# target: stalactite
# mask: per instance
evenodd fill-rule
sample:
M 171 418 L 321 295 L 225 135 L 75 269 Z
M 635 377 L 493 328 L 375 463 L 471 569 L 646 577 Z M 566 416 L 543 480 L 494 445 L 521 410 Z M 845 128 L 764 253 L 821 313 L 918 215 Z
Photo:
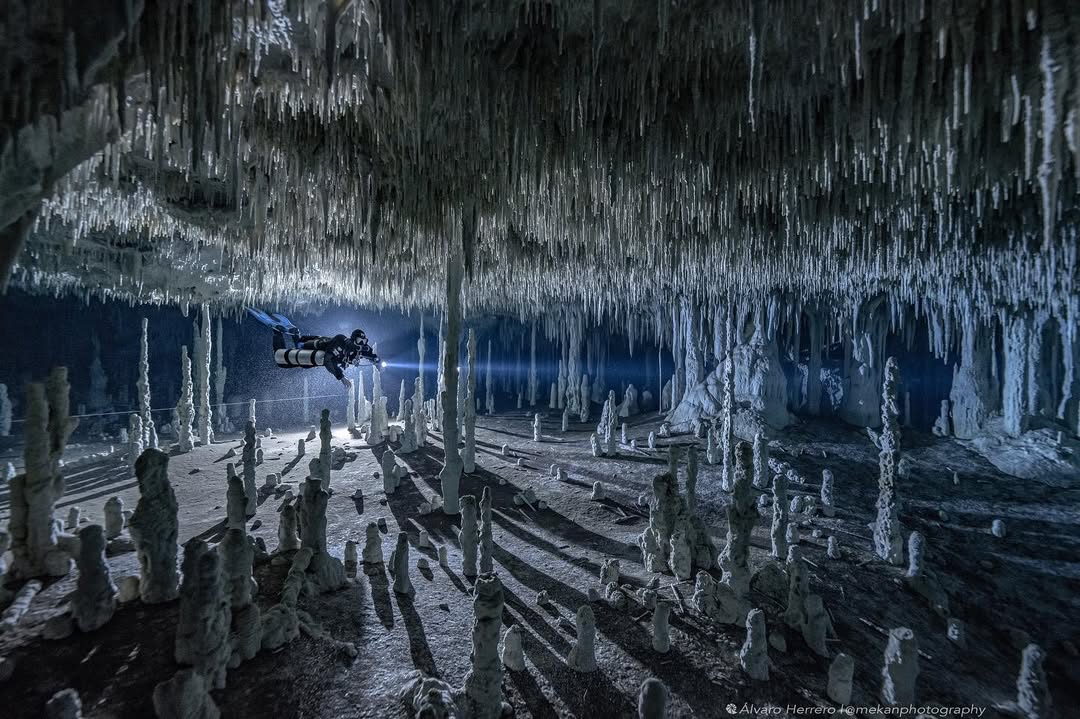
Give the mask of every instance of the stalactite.
M 468 357 L 468 376 L 464 407 L 464 447 L 462 453 L 463 468 L 465 472 L 470 474 L 475 471 L 475 448 L 476 438 L 475 434 L 477 397 L 476 395 L 477 355 L 477 343 L 474 330 L 470 327 L 468 335 L 467 347 Z

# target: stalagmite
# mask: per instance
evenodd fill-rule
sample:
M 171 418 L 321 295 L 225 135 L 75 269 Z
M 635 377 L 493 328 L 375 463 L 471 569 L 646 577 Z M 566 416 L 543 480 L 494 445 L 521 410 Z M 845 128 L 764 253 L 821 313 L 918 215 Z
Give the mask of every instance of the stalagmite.
M 210 687 L 203 675 L 191 669 L 182 669 L 174 674 L 172 678 L 155 685 L 152 698 L 155 715 L 159 719 L 219 719 L 220 713 L 209 692 Z
M 1028 644 L 1023 651 L 1019 674 L 1016 682 L 1017 692 L 1016 704 L 1023 719 L 1047 719 L 1054 715 L 1044 667 L 1045 653 L 1038 644 Z
M 394 576 L 393 589 L 395 593 L 407 596 L 411 598 L 416 594 L 409 576 L 409 549 L 408 536 L 402 531 L 398 535 L 395 549 L 392 555 L 393 574 Z
M 123 500 L 119 497 L 114 496 L 106 501 L 103 512 L 104 516 L 104 525 L 105 539 L 110 540 L 115 539 L 122 534 L 124 526 L 124 508 Z
M 204 447 L 209 445 L 213 439 L 211 399 L 210 390 L 211 358 L 211 323 L 208 304 L 203 304 L 201 310 L 194 358 L 197 398 L 196 428 L 200 441 Z
M 54 507 L 64 493 L 65 481 L 62 471 L 63 456 L 68 439 L 78 425 L 78 420 L 69 417 L 69 390 L 66 367 L 51 369 L 46 384 L 31 383 L 26 386 L 25 399 L 26 413 L 23 427 L 24 445 L 24 473 L 16 476 L 9 482 L 9 527 L 12 561 L 8 571 L 9 576 L 22 579 L 46 576 L 64 576 L 70 571 L 71 555 L 61 545 L 54 519 Z
M 90 524 L 79 532 L 79 552 L 77 563 L 79 573 L 75 592 L 71 602 L 72 614 L 78 628 L 84 632 L 94 631 L 108 622 L 112 617 L 115 610 L 117 589 L 113 583 L 105 554 L 106 543 L 104 530 L 100 525 Z
M 767 681 L 769 677 L 769 668 L 768 647 L 766 636 L 765 616 L 762 610 L 754 608 L 748 613 L 745 622 L 747 631 L 745 640 L 739 652 L 739 662 L 742 669 L 752 679 L 759 681 Z
M 503 616 L 503 587 L 495 574 L 481 574 L 474 586 L 471 668 L 465 677 L 463 690 L 467 716 L 483 719 L 497 719 L 510 713 L 510 707 L 504 702 L 502 689 L 503 665 L 499 655 L 499 637 Z
M 568 430 L 569 420 L 569 408 L 565 408 L 562 413 L 561 417 L 561 421 L 560 432 L 565 434 Z
M 457 252 L 460 248 L 455 245 L 447 254 L 446 276 L 447 290 L 447 339 L 443 354 L 442 389 L 441 393 L 444 464 L 439 476 L 441 484 L 444 514 L 453 515 L 460 513 L 459 487 L 463 464 L 458 450 L 459 430 L 457 422 L 458 364 L 458 345 L 460 341 L 462 264 Z
M 243 527 L 229 529 L 217 549 L 221 557 L 226 597 L 229 601 L 231 630 L 229 637 L 230 649 L 229 667 L 233 668 L 254 657 L 262 644 L 261 617 L 259 607 L 253 602 L 252 593 L 253 580 L 252 569 L 254 558 L 254 545 L 249 540 Z
M 323 409 L 320 414 L 319 432 L 320 446 L 318 461 L 318 478 L 321 482 L 321 488 L 325 491 L 330 492 L 332 461 L 333 454 L 331 445 L 332 433 L 329 409 Z
M 727 508 L 728 529 L 726 546 L 717 561 L 724 574 L 722 581 L 732 589 L 737 597 L 744 597 L 749 589 L 750 577 L 748 560 L 749 556 L 750 538 L 757 515 L 752 494 L 751 479 L 753 470 L 751 446 L 744 442 L 739 442 L 734 449 L 735 462 L 733 476 L 731 501 Z
M 297 515 L 296 510 L 293 504 L 287 503 L 281 509 L 277 533 L 278 541 L 277 553 L 297 550 L 300 546 L 300 542 L 297 530 Z
M 346 428 L 351 431 L 357 429 L 357 414 L 356 399 L 357 395 L 355 386 L 351 379 L 345 377 L 347 395 L 346 414 Z M 358 376 L 362 376 L 358 370 Z
M 8 392 L 7 384 L 0 383 L 0 437 L 9 437 L 13 419 L 13 413 L 12 404 Z
M 882 702 L 887 705 L 908 705 L 916 703 L 915 684 L 919 669 L 918 647 L 914 633 L 909 628 L 893 628 L 889 633 L 888 642 L 885 651 L 885 662 L 882 671 L 883 683 L 880 696 Z
M 477 563 L 477 555 L 480 538 L 479 533 L 476 498 L 471 494 L 461 498 L 461 529 L 459 535 L 459 540 L 462 553 L 462 574 L 466 577 L 474 577 L 478 576 Z
M 140 350 L 136 388 L 140 426 L 139 440 L 141 448 L 158 448 L 156 431 L 151 412 L 151 397 L 149 385 L 149 371 L 148 320 L 144 316 L 142 320 L 141 331 Z
M 477 344 L 474 330 L 470 327 L 468 335 L 467 347 L 468 355 L 468 375 L 466 387 L 464 410 L 464 446 L 462 453 L 463 472 L 470 474 L 475 471 L 476 415 L 476 406 L 477 402 L 476 389 L 477 361 Z
M 507 671 L 522 671 L 526 669 L 523 647 L 523 632 L 520 624 L 514 624 L 503 633 L 503 648 L 501 654 L 502 663 Z
M 805 618 L 802 625 L 802 631 L 803 637 L 809 647 L 817 654 L 825 658 L 829 658 L 830 654 L 827 648 L 826 641 L 827 637 L 833 633 L 831 621 L 823 605 L 822 597 L 816 594 L 806 596 L 804 603 Z
M 652 645 L 654 650 L 660 653 L 666 653 L 670 650 L 671 644 L 669 624 L 668 625 L 671 609 L 671 605 L 666 603 L 657 603 L 653 611 L 652 624 Z
M 383 481 L 383 489 L 386 494 L 393 494 L 399 485 L 399 466 L 397 465 L 395 453 L 387 447 L 384 451 L 380 459 L 380 464 Z
M 481 498 L 480 507 L 479 554 L 479 570 L 481 574 L 488 574 L 493 572 L 493 554 L 492 511 L 492 499 L 490 487 L 484 487 Z
M 900 432 L 897 420 L 896 391 L 899 375 L 895 358 L 891 357 L 886 362 L 883 382 L 881 408 L 882 431 L 878 438 L 879 458 L 879 493 L 877 501 L 877 516 L 874 528 L 874 545 L 877 556 L 897 566 L 903 562 L 903 542 L 897 508 L 896 484 L 899 455 Z
M 401 379 L 399 387 L 399 392 L 397 408 L 396 421 L 402 421 L 405 419 L 404 412 L 406 393 L 406 387 L 405 380 Z
M 784 615 L 785 623 L 790 627 L 800 630 L 806 621 L 805 601 L 808 594 L 808 579 L 802 558 L 801 549 L 797 546 L 790 546 L 788 550 L 785 566 L 788 578 L 788 589 L 786 607 Z
M 845 706 L 850 703 L 852 694 L 854 667 L 854 661 L 848 654 L 840 653 L 833 660 L 828 670 L 827 693 L 828 697 L 841 706 Z
M 136 467 L 140 497 L 128 524 L 140 564 L 140 597 L 143 602 L 148 604 L 172 601 L 178 596 L 178 582 L 176 562 L 177 535 L 178 531 L 177 514 L 178 507 L 176 498 L 168 479 L 168 455 L 155 449 L 147 449 L 139 458 Z
M 224 432 L 232 431 L 228 413 L 225 409 L 225 388 L 227 376 L 227 371 L 224 361 L 223 329 L 221 316 L 218 316 L 215 328 L 215 338 L 213 344 L 215 363 L 213 376 L 214 382 L 214 396 L 216 405 L 219 409 L 216 415 L 216 426 L 219 431 Z
M 669 691 L 666 685 L 656 677 L 650 677 L 643 682 L 638 694 L 638 719 L 666 719 L 668 715 Z
M 204 677 L 209 685 L 218 689 L 224 688 L 227 666 L 230 656 L 229 629 L 231 618 L 229 597 L 224 586 L 221 559 L 216 551 L 210 550 L 201 539 L 188 540 L 184 547 L 183 571 L 184 579 L 180 589 L 180 600 L 174 656 L 178 664 L 191 666 Z
M 595 616 L 592 609 L 586 604 L 578 608 L 576 615 L 576 623 L 577 635 L 576 640 L 568 655 L 566 661 L 569 668 L 580 672 L 592 672 L 597 670 L 595 655 L 595 639 L 596 629 Z
M 362 560 L 365 565 L 365 574 L 374 574 L 382 571 L 381 567 L 383 563 L 381 535 L 378 526 L 375 522 L 369 522 L 366 528 L 365 537 L 365 544 L 362 553 Z
M 578 416 L 580 422 L 585 423 L 589 422 L 591 409 L 591 391 L 589 383 L 589 378 L 587 374 L 583 374 L 581 380 L 579 388 L 579 401 L 578 405 L 579 409 Z
M 249 518 L 256 514 L 258 495 L 256 480 L 256 447 L 255 424 L 248 420 L 245 426 L 244 444 L 242 454 L 244 496 L 246 497 L 245 516 Z
M 771 541 L 771 555 L 777 559 L 787 558 L 788 503 L 787 494 L 787 479 L 786 474 L 781 472 L 776 474 L 773 479 L 772 494 L 772 521 L 770 533 Z
M 79 694 L 73 689 L 68 688 L 57 692 L 45 703 L 44 719 L 82 719 L 82 704 Z
M 826 469 L 822 471 L 822 482 L 820 492 L 820 502 L 823 515 L 827 517 L 833 517 L 835 514 L 835 509 L 833 497 L 833 485 L 834 479 L 833 474 L 830 470 Z
M 347 584 L 344 567 L 341 561 L 328 553 L 326 536 L 327 524 L 326 511 L 329 495 L 318 478 L 309 477 L 306 482 L 299 506 L 299 524 L 301 532 L 301 547 L 312 551 L 312 556 L 307 571 L 312 587 L 319 592 L 327 592 L 339 589 Z
M 135 464 L 138 458 L 142 453 L 145 447 L 143 440 L 142 419 L 136 414 L 129 415 L 128 438 L 128 452 L 127 456 L 130 469 L 134 472 Z
M 193 399 L 193 388 L 191 372 L 191 366 L 186 346 L 182 346 L 181 359 L 181 396 L 176 408 L 177 425 L 176 423 L 177 441 L 176 447 L 179 452 L 189 452 L 194 448 L 193 433 L 194 410 Z
M 403 413 L 404 417 L 404 426 L 401 438 L 401 445 L 397 454 L 409 454 L 416 451 L 418 444 L 416 426 L 417 428 L 416 416 L 412 399 L 406 399 L 404 405 Z
M 535 413 L 533 424 L 533 442 L 542 442 L 542 432 L 541 417 L 539 413 Z

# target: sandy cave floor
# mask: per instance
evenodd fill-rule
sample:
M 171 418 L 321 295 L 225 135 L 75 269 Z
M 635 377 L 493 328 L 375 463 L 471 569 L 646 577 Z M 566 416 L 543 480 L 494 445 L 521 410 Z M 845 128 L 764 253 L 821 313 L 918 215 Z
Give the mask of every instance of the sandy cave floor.
M 789 494 L 818 495 L 822 468 L 835 472 L 836 518 L 810 517 L 801 531 L 812 591 L 822 595 L 840 637 L 829 648 L 852 655 L 856 663 L 853 705 L 876 704 L 885 641 L 882 629 L 903 625 L 915 629 L 922 654 L 919 699 L 929 705 L 990 707 L 1012 701 L 1025 631 L 1048 651 L 1047 668 L 1056 707 L 1080 707 L 1080 659 L 1069 652 L 1080 642 L 1080 492 L 1008 477 L 959 443 L 906 430 L 902 443 L 912 471 L 899 485 L 905 533 L 918 528 L 928 539 L 928 562 L 950 593 L 952 614 L 966 621 L 968 649 L 954 647 L 945 636 L 945 621 L 901 584 L 902 569 L 888 566 L 872 555 L 870 530 L 876 494 L 876 452 L 865 434 L 837 423 L 817 421 L 788 429 L 772 447 L 772 456 L 791 463 L 806 479 L 806 485 L 789 485 Z M 639 586 L 648 581 L 635 540 L 649 520 L 636 498 L 666 466 L 666 443 L 686 444 L 692 437 L 660 439 L 656 451 L 621 449 L 618 459 L 592 458 L 589 449 L 590 424 L 575 424 L 563 435 L 552 411 L 542 443 L 532 442 L 531 417 L 516 412 L 478 418 L 477 471 L 462 480 L 461 495 L 492 487 L 496 569 L 505 591 L 504 624 L 521 623 L 528 670 L 505 674 L 504 691 L 519 717 L 636 717 L 636 691 L 647 676 L 660 677 L 672 691 L 671 717 L 729 717 L 725 705 L 831 706 L 824 692 L 828 665 L 782 624 L 782 603 L 755 592 L 753 601 L 766 612 L 769 632 L 787 632 L 787 653 L 769 649 L 773 665 L 770 682 L 750 682 L 737 665 L 745 630 L 710 623 L 673 605 L 671 651 L 664 656 L 651 649 L 651 615 L 633 601 L 626 611 L 596 603 L 598 673 L 571 672 L 562 660 L 574 642 L 572 622 L 605 557 L 621 559 L 623 581 Z M 461 576 L 455 517 L 418 514 L 418 506 L 437 492 L 442 449 L 436 434 L 419 452 L 398 459 L 412 471 L 388 502 L 376 473 L 385 445 L 371 448 L 339 426 L 333 440 L 351 455 L 342 470 L 333 472 L 327 522 L 331 552 L 340 558 L 347 538 L 362 544 L 367 523 L 385 517 L 384 557 L 388 558 L 398 530 L 409 532 L 414 601 L 393 594 L 387 574 L 360 576 L 341 592 L 302 598 L 300 603 L 335 639 L 356 643 L 360 655 L 352 660 L 328 642 L 304 636 L 276 653 L 265 652 L 229 673 L 227 689 L 213 693 L 224 717 L 405 717 L 396 692 L 414 666 L 460 686 L 468 669 L 472 615 L 470 581 Z M 40 637 L 44 621 L 63 610 L 64 596 L 74 588 L 74 574 L 44 589 L 17 630 L 0 637 L 0 652 L 17 660 L 14 676 L 0 687 L 0 717 L 39 717 L 50 694 L 70 686 L 80 692 L 86 717 L 150 718 L 152 687 L 175 672 L 172 651 L 178 602 L 148 607 L 136 601 L 120 607 L 111 622 L 98 631 L 51 642 Z M 225 453 L 239 441 L 232 436 L 171 459 L 170 476 L 180 504 L 180 541 L 196 535 L 214 543 L 223 536 L 226 465 Z M 76 460 L 66 467 L 67 489 L 56 516 L 78 504 L 85 520 L 102 522 L 104 501 L 116 494 L 132 510 L 138 498 L 135 481 L 118 453 L 113 458 Z M 258 469 L 259 485 L 268 472 L 282 472 L 284 482 L 302 482 L 308 459 L 296 463 L 296 441 L 307 429 L 263 439 L 266 460 Z M 726 525 L 718 467 L 705 465 L 702 442 L 702 467 L 698 485 L 699 507 L 720 551 Z M 258 508 L 251 533 L 275 549 L 279 500 L 269 497 Z M 256 565 L 263 610 L 275 603 L 287 566 Z M 754 530 L 751 563 L 755 568 L 768 560 L 769 518 L 761 518 Z M 513 505 L 513 493 L 530 485 L 550 507 L 536 511 Z M 449 545 L 449 571 L 438 566 L 435 550 L 416 548 L 419 529 L 427 529 L 434 545 Z M 652 414 L 631 420 L 629 434 L 641 444 L 660 421 Z M 110 558 L 114 578 L 138 572 L 134 553 Z M 838 562 L 825 557 L 825 536 L 837 536 L 845 554 Z M 1004 518 L 1009 534 L 998 540 L 988 531 L 993 518 Z M 570 480 L 562 484 L 548 475 L 552 462 L 566 468 Z M 590 501 L 591 485 L 603 481 L 610 499 Z M 431 559 L 431 570 L 419 572 L 415 561 L 422 553 Z M 7 520 L 7 494 L 0 491 L 0 520 Z M 534 602 L 542 588 L 552 597 L 546 608 Z M 678 586 L 688 604 L 693 582 Z M 513 457 L 501 457 L 501 444 L 509 444 Z

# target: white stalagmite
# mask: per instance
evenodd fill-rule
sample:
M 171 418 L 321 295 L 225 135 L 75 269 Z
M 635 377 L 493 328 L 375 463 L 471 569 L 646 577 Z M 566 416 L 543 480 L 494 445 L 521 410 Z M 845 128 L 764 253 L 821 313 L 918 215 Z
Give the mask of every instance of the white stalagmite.
M 462 454 L 463 471 L 470 474 L 475 471 L 476 413 L 477 398 L 476 393 L 477 361 L 477 344 L 474 329 L 470 328 L 468 334 L 468 375 L 465 398 L 464 411 L 464 446 Z
M 254 423 L 248 421 L 245 426 L 244 444 L 242 452 L 242 471 L 244 491 L 246 500 L 245 515 L 249 518 L 254 516 L 257 510 L 257 495 L 258 491 L 256 479 L 256 453 L 257 441 Z
M 68 438 L 78 425 L 78 420 L 69 416 L 69 389 L 66 367 L 52 368 L 45 384 L 31 383 L 26 386 L 25 396 L 24 445 L 24 472 L 9 481 L 9 527 L 12 561 L 8 571 L 11 577 L 25 579 L 46 576 L 65 576 L 71 568 L 71 555 L 61 545 L 61 537 L 54 522 L 54 509 L 64 492 L 65 482 L 62 472 L 63 456 Z
M 180 589 L 180 602 L 174 651 L 174 658 L 178 664 L 190 666 L 204 677 L 209 685 L 219 690 L 225 687 L 226 673 L 231 651 L 229 636 L 231 619 L 230 600 L 225 588 L 221 558 L 217 551 L 209 549 L 203 540 L 194 537 L 184 545 L 183 570 L 184 579 Z
M 139 458 L 136 467 L 140 497 L 128 524 L 129 531 L 135 544 L 140 567 L 140 597 L 146 604 L 169 602 L 178 596 L 176 557 L 178 527 L 177 516 L 178 504 L 168 478 L 168 455 L 158 450 L 148 449 Z
M 569 667 L 574 670 L 587 673 L 597 670 L 595 651 L 596 621 L 593 609 L 586 604 L 578 608 L 576 615 L 576 625 L 577 635 L 576 640 L 569 653 L 566 660 Z
M 915 684 L 919 671 L 918 645 L 914 633 L 908 627 L 893 628 L 889 633 L 888 642 L 885 650 L 884 665 L 882 671 L 883 683 L 880 697 L 883 705 L 913 705 L 916 701 Z
M 79 551 L 77 566 L 79 571 L 76 589 L 71 601 L 72 615 L 79 629 L 84 632 L 94 631 L 108 622 L 112 617 L 115 610 L 117 589 L 112 581 L 108 563 L 105 556 L 106 541 L 104 529 L 95 523 L 83 528 L 79 533 Z
M 654 677 L 650 677 L 643 682 L 639 691 L 638 702 L 638 719 L 667 719 L 670 693 L 666 685 L 660 680 Z
M 1039 645 L 1033 643 L 1026 646 L 1022 653 L 1021 665 L 1016 684 L 1017 690 L 1016 704 L 1023 719 L 1049 719 L 1054 715 L 1051 703 L 1051 698 L 1044 669 L 1045 653 Z
M 785 472 L 779 472 L 773 477 L 772 495 L 773 499 L 772 506 L 772 521 L 770 533 L 771 541 L 771 555 L 777 559 L 784 559 L 787 555 L 787 542 L 788 516 L 789 506 L 787 496 L 787 477 Z
M 553 410 L 558 409 L 558 386 L 556 382 L 552 382 L 550 386 L 549 399 L 549 409 Z
M 502 585 L 497 576 L 489 573 L 480 575 L 474 585 L 474 617 L 472 637 L 471 668 L 465 677 L 463 691 L 466 708 L 465 716 L 481 719 L 497 719 L 510 713 L 510 707 L 504 703 L 502 690 L 503 664 L 499 655 L 499 635 L 502 624 L 504 599 Z
M 213 376 L 215 405 L 219 408 L 216 414 L 216 425 L 219 431 L 224 432 L 231 430 L 228 413 L 225 408 L 225 388 L 227 377 L 227 369 L 224 362 L 224 351 L 222 318 L 218 316 L 215 327 L 215 336 L 213 345 L 215 362 Z M 304 420 L 306 421 L 306 412 Z
M 844 706 L 849 704 L 852 696 L 852 686 L 854 670 L 854 660 L 847 654 L 839 653 L 834 659 L 830 665 L 828 673 L 827 690 L 828 697 L 838 704 Z
M 398 454 L 408 454 L 416 451 L 418 445 L 417 430 L 417 418 L 412 399 L 406 399 L 403 410 L 404 424 L 401 439 L 401 444 Z
M 419 334 L 417 342 L 418 362 L 417 378 L 414 384 L 414 407 L 419 408 L 423 406 L 425 391 L 424 378 L 426 370 L 425 365 L 425 358 L 427 346 L 426 337 L 424 330 L 424 316 L 420 313 Z
M 761 432 L 756 432 L 753 441 L 753 486 L 758 489 L 764 489 L 768 486 L 769 472 L 769 462 L 768 441 Z
M 204 304 L 201 308 L 198 332 L 198 338 L 195 344 L 195 355 L 194 359 L 197 397 L 196 428 L 199 439 L 203 446 L 209 445 L 213 439 L 210 379 L 211 367 L 211 321 L 209 311 L 209 305 Z
M 143 318 L 141 328 L 139 368 L 136 386 L 136 391 L 141 431 L 140 438 L 144 448 L 157 448 L 157 436 L 151 412 L 151 397 L 149 385 L 149 369 L 148 322 L 147 318 Z
M 766 628 L 764 611 L 754 608 L 748 613 L 745 621 L 746 627 L 746 637 L 739 653 L 739 660 L 741 668 L 752 679 L 759 681 L 767 681 L 769 677 L 768 643 L 766 637 Z
M 323 488 L 323 482 L 318 477 L 309 477 L 306 481 L 303 493 L 299 500 L 299 524 L 301 532 L 301 547 L 312 552 L 311 560 L 307 568 L 307 575 L 312 588 L 318 592 L 329 592 L 339 589 L 347 584 L 343 562 L 328 553 L 326 533 L 327 525 L 326 509 L 330 494 Z
M 833 474 L 830 470 L 826 469 L 822 471 L 822 483 L 820 491 L 821 510 L 824 516 L 831 517 L 835 516 L 834 494 L 833 490 L 834 480 Z
M 461 288 L 464 270 L 461 257 L 457 254 L 460 249 L 456 244 L 447 254 L 446 280 L 447 284 L 447 338 L 443 354 L 442 389 L 441 393 L 444 463 L 439 475 L 442 493 L 444 514 L 453 515 L 460 513 L 459 488 L 463 464 L 458 448 L 460 437 L 457 419 L 458 371 L 458 349 L 460 338 L 461 310 Z
M 404 407 L 406 396 L 406 385 L 404 377 L 400 382 L 399 389 L 399 394 L 397 406 L 397 412 L 395 417 L 396 421 L 404 421 Z
M 533 430 L 533 442 L 542 442 L 542 430 L 541 417 L 540 413 L 534 413 Z
M 12 403 L 8 393 L 8 389 L 5 384 L 0 383 L 0 437 L 9 437 L 13 419 L 13 414 Z
M 230 656 L 228 666 L 233 669 L 243 662 L 252 659 L 261 647 L 262 640 L 260 608 L 253 601 L 252 591 L 254 582 L 252 572 L 256 545 L 249 539 L 244 527 L 228 529 L 217 550 L 221 557 L 222 569 L 225 585 L 225 592 L 230 608 Z
M 494 414 L 495 410 L 495 400 L 492 367 L 492 343 L 489 338 L 487 346 L 487 352 L 485 372 L 485 408 L 488 415 Z
M 474 577 L 478 576 L 477 559 L 480 537 L 479 538 L 478 510 L 475 496 L 467 495 L 461 498 L 461 527 L 459 535 L 459 542 L 462 553 L 462 574 L 466 577 Z
M 503 646 L 501 657 L 505 669 L 509 671 L 522 671 L 526 668 L 523 647 L 523 634 L 521 624 L 514 624 L 503 633 Z
M 1009 320 L 1004 332 L 1004 368 L 1002 406 L 1005 433 L 1012 437 L 1018 437 L 1027 429 L 1028 385 L 1027 377 L 1028 373 L 1027 366 L 1031 336 L 1028 317 L 1024 314 L 1017 314 Z
M 135 464 L 138 458 L 142 453 L 145 447 L 143 438 L 142 421 L 139 415 L 134 413 L 129 415 L 128 438 L 128 452 L 127 457 L 130 469 L 134 471 Z
M 176 408 L 176 416 L 177 450 L 182 453 L 189 452 L 194 448 L 193 433 L 194 408 L 193 403 L 193 387 L 190 362 L 186 346 L 182 346 L 181 359 L 181 396 Z
M 589 382 L 589 376 L 583 373 L 579 388 L 579 422 L 586 423 L 590 420 L 591 402 L 591 392 Z
M 485 486 L 482 493 L 480 505 L 479 554 L 479 570 L 481 574 L 488 574 L 494 571 L 493 565 L 494 553 L 492 523 L 492 497 L 490 487 Z
M 356 397 L 357 395 L 355 383 L 348 377 L 349 372 L 345 371 L 345 378 L 347 394 L 346 415 L 346 423 L 347 429 L 351 431 L 357 429 L 357 416 Z
M 750 538 L 757 515 L 751 483 L 752 479 L 752 453 L 750 445 L 745 442 L 739 442 L 735 447 L 734 455 L 735 463 L 733 474 L 731 500 L 727 507 L 728 530 L 726 547 L 718 559 L 718 563 L 724 574 L 722 581 L 730 587 L 737 598 L 743 598 L 748 594 L 750 581 L 749 562 Z
M 386 405 L 386 398 L 382 392 L 381 372 L 377 366 L 372 366 L 372 405 L 368 441 L 368 445 L 377 445 L 383 441 L 389 427 Z
M 896 403 L 897 386 L 899 375 L 895 358 L 891 357 L 886 362 L 883 383 L 881 409 L 882 429 L 879 439 L 879 495 L 877 501 L 877 516 L 874 528 L 874 544 L 877 555 L 892 564 L 899 565 L 903 563 L 903 541 L 897 509 L 896 484 L 899 459 L 900 430 L 897 421 L 898 410 Z

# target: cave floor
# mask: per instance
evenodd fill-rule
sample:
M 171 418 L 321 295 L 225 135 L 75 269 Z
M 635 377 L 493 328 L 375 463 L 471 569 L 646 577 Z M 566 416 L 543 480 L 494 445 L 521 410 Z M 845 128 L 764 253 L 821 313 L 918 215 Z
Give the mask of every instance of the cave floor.
M 1080 491 L 1006 476 L 958 442 L 905 430 L 902 447 L 911 471 L 898 484 L 904 533 L 917 529 L 926 535 L 929 565 L 950 593 L 951 613 L 967 623 L 966 650 L 947 640 L 944 620 L 901 582 L 902 570 L 877 560 L 870 547 L 878 475 L 876 451 L 864 433 L 834 422 L 817 420 L 786 429 L 770 454 L 795 466 L 807 483 L 789 485 L 789 494 L 818 494 L 824 468 L 834 472 L 836 517 L 807 517 L 801 532 L 812 592 L 822 595 L 839 636 L 829 647 L 855 658 L 853 705 L 876 704 L 887 628 L 907 625 L 916 631 L 920 649 L 919 702 L 925 706 L 984 706 L 991 718 L 1013 698 L 1025 631 L 1048 651 L 1047 669 L 1056 707 L 1080 706 L 1080 660 L 1072 652 L 1080 640 Z M 811 653 L 799 635 L 786 630 L 787 652 L 769 649 L 773 665 L 769 682 L 752 682 L 739 670 L 737 656 L 745 630 L 711 623 L 681 607 L 669 588 L 659 594 L 673 602 L 671 652 L 659 655 L 651 647 L 651 615 L 633 600 L 625 611 L 596 602 L 598 673 L 580 675 L 563 662 L 574 641 L 573 619 L 606 558 L 619 558 L 624 582 L 639 586 L 648 581 L 635 540 L 649 521 L 636 499 L 666 467 L 666 445 L 694 442 L 688 435 L 659 440 L 656 451 L 621 448 L 618 459 L 591 457 L 588 424 L 574 424 L 563 434 L 552 411 L 541 443 L 532 442 L 531 416 L 519 411 L 477 418 L 477 472 L 462 478 L 461 495 L 492 487 L 496 570 L 505 588 L 504 624 L 522 624 L 527 670 L 505 673 L 503 691 L 519 717 L 635 717 L 638 687 L 649 675 L 662 679 L 672 691 L 671 717 L 725 717 L 744 708 L 833 706 L 825 696 L 828 662 Z M 455 517 L 417 512 L 420 504 L 437 493 L 442 449 L 436 434 L 418 452 L 398 458 L 411 472 L 388 499 L 376 474 L 385 444 L 372 448 L 339 426 L 333 440 L 348 451 L 346 464 L 332 475 L 328 517 L 329 551 L 340 558 L 348 538 L 363 546 L 366 523 L 385 517 L 384 557 L 388 559 L 398 530 L 409 533 L 414 601 L 393 594 L 387 575 L 359 576 L 342 591 L 299 600 L 327 633 L 360 649 L 354 660 L 325 639 L 303 636 L 276 653 L 263 652 L 228 675 L 228 687 L 212 693 L 224 717 L 405 717 L 397 693 L 408 673 L 416 667 L 460 686 L 469 667 L 472 615 L 470 581 L 462 576 Z M 172 653 L 178 602 L 146 607 L 137 600 L 120 607 L 111 622 L 98 631 L 49 642 L 40 637 L 45 621 L 63 610 L 64 596 L 74 588 L 74 574 L 45 588 L 17 629 L 0 637 L 0 653 L 16 659 L 14 677 L 0 685 L 0 716 L 40 717 L 47 697 L 68 686 L 80 692 L 85 717 L 152 717 L 151 688 L 175 672 Z M 170 460 L 170 477 L 180 504 L 180 541 L 197 536 L 216 543 L 223 536 L 226 475 L 226 453 L 239 442 L 234 435 Z M 102 522 L 104 501 L 115 494 L 132 510 L 138 497 L 135 481 L 119 454 L 70 463 L 58 518 L 78 504 L 85 520 Z M 259 485 L 269 472 L 281 472 L 285 483 L 303 481 L 308 457 L 296 463 L 296 443 L 306 429 L 264 438 L 265 461 L 258 469 Z M 719 552 L 727 525 L 718 467 L 705 465 L 703 439 L 697 503 Z M 279 499 L 262 499 L 250 533 L 275 549 Z M 287 568 L 264 562 L 255 567 L 263 610 L 275 603 Z M 781 603 L 755 592 L 751 600 L 765 611 L 769 632 L 784 632 Z M 760 518 L 754 530 L 751 565 L 768 562 L 769 518 Z M 630 419 L 628 434 L 642 446 L 660 419 L 651 413 Z M 439 567 L 435 550 L 416 547 L 420 529 L 449 548 L 449 570 Z M 549 506 L 543 510 L 515 506 L 512 495 L 529 485 Z M 138 572 L 134 553 L 109 558 L 114 577 Z M 837 536 L 844 553 L 840 561 L 825 558 L 827 536 Z M 989 533 L 992 519 L 1003 518 L 1009 532 L 1000 540 Z M 570 481 L 559 482 L 548 475 L 552 462 L 566 468 Z M 590 500 L 593 481 L 605 484 L 607 499 Z M 677 585 L 688 609 L 693 583 Z M 7 492 L 0 493 L 0 520 L 6 520 Z M 534 599 L 544 589 L 552 601 L 542 608 Z M 420 555 L 429 557 L 431 570 L 415 568 Z

